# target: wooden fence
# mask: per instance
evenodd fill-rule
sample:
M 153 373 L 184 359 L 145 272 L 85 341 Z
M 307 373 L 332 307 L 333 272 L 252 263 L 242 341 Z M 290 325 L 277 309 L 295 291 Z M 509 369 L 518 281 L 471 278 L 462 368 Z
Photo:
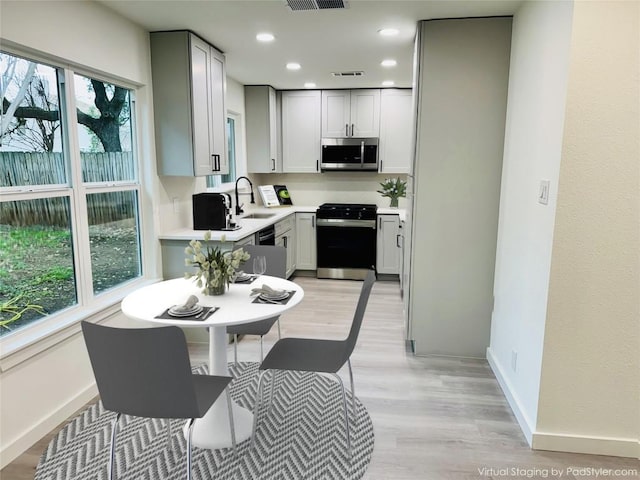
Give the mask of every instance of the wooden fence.
M 0 167 L 2 174 L 0 181 L 2 187 L 17 186 L 67 184 L 66 167 L 62 153 L 0 152 Z M 17 226 L 46 225 L 68 227 L 70 219 L 70 207 L 67 197 L 54 197 L 40 199 L 5 202 L 0 202 L 0 224 Z M 135 167 L 132 154 L 128 152 L 110 152 L 108 153 L 81 153 L 82 165 L 82 174 L 84 182 L 108 182 L 134 180 L 135 176 Z M 90 224 L 100 224 L 134 217 L 136 206 L 135 191 L 97 193 L 87 195 L 87 205 Z

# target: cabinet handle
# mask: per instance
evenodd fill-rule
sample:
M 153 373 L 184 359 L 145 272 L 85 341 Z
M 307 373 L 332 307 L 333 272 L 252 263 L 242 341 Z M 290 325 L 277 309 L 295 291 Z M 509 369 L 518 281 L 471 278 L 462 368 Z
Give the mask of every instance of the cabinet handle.
M 352 124 L 351 127 L 351 135 L 353 138 L 354 134 L 354 124 Z
M 312 221 L 312 228 L 316 229 L 315 228 L 315 216 L 313 216 L 311 217 Z
M 316 171 L 319 171 L 319 160 L 316 160 Z
M 212 154 L 213 163 L 212 167 L 212 171 L 220 171 L 220 155 L 216 154 Z
M 382 222 L 380 217 L 378 217 L 378 227 L 381 231 L 382 226 Z
M 401 234 L 397 234 L 396 237 L 396 244 L 397 248 L 401 248 L 400 242 Z
M 275 171 L 276 169 L 276 162 L 274 158 L 270 159 L 272 160 L 272 171 Z
M 347 124 L 345 124 L 345 136 L 348 137 L 349 135 L 349 125 Z
M 283 239 L 284 243 L 284 247 L 287 248 L 288 244 L 287 239 L 288 241 L 288 237 L 286 236 L 284 236 Z

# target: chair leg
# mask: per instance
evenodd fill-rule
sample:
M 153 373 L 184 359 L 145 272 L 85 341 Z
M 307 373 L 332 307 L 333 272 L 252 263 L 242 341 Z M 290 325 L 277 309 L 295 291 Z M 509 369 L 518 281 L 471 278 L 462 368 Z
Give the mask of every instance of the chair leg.
M 270 409 L 271 409 L 273 405 L 274 391 L 275 393 L 276 383 L 276 376 L 278 372 L 278 370 L 273 369 L 271 378 L 270 387 L 269 408 Z
M 278 317 L 277 321 L 278 333 L 278 338 L 281 339 L 281 332 L 280 321 Z
M 358 424 L 357 423 L 356 407 L 355 400 L 355 393 L 353 375 L 350 359 L 347 360 L 350 381 L 351 395 L 352 410 L 354 425 Z
M 261 363 L 262 363 L 264 359 L 263 352 L 263 336 L 260 336 L 260 359 Z
M 226 394 L 228 407 L 228 411 L 230 428 L 230 432 L 234 453 L 237 457 L 237 448 L 235 430 L 233 412 L 232 404 L 232 400 L 230 394 L 228 386 L 225 390 L 226 390 Z
M 254 407 L 253 418 L 253 422 L 251 440 L 251 447 L 254 448 L 255 446 L 255 439 L 260 400 L 262 392 L 262 381 L 266 370 L 261 370 L 259 374 L 258 383 L 256 394 L 256 398 Z
M 347 407 L 345 390 L 343 382 L 339 375 L 334 373 L 334 375 L 337 380 L 339 384 L 341 389 L 343 406 L 346 435 L 348 455 L 351 459 L 351 449 L 350 434 L 348 416 L 348 412 Z
M 188 425 L 187 446 L 187 480 L 191 480 L 192 464 L 192 436 L 193 426 L 195 422 L 195 419 L 191 418 Z
M 234 363 L 236 366 L 238 362 L 237 351 L 238 335 L 236 334 L 234 334 Z
M 115 455 L 116 443 L 117 425 L 121 415 L 120 413 L 117 413 L 116 417 L 112 423 L 112 430 L 110 448 L 110 453 L 108 469 L 108 476 L 109 480 L 113 480 L 115 478 L 114 474 L 115 466 Z
M 167 418 L 169 419 L 166 419 L 167 425 L 167 449 L 170 450 L 171 450 L 171 440 L 172 434 L 171 419 Z

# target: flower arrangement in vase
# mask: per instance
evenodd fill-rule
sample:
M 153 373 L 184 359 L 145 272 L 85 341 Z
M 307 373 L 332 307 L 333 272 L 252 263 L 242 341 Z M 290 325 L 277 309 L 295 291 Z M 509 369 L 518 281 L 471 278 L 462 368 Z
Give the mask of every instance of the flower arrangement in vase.
M 407 183 L 398 177 L 394 178 L 387 179 L 386 178 L 384 182 L 380 182 L 381 190 L 376 190 L 384 197 L 390 197 L 390 207 L 394 208 L 398 208 L 398 199 L 401 197 L 406 197 L 406 189 Z
M 197 240 L 191 240 L 185 250 L 187 257 L 185 260 L 185 265 L 198 267 L 198 270 L 194 273 L 185 272 L 185 279 L 195 277 L 197 281 L 196 283 L 199 288 L 203 288 L 202 292 L 206 295 L 219 295 L 224 294 L 230 282 L 239 266 L 251 257 L 250 255 L 241 248 L 233 251 L 223 251 L 220 247 L 207 244 L 211 239 L 211 232 L 207 231 L 204 235 L 205 244 Z M 226 239 L 224 234 L 219 241 L 223 243 Z

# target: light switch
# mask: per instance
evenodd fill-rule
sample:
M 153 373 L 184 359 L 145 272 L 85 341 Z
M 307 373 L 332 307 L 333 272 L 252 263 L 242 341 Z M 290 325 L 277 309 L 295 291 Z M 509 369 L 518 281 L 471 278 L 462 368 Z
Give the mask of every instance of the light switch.
M 549 196 L 550 182 L 549 180 L 544 180 L 544 179 L 540 181 L 538 200 L 539 204 L 547 205 L 549 200 Z

